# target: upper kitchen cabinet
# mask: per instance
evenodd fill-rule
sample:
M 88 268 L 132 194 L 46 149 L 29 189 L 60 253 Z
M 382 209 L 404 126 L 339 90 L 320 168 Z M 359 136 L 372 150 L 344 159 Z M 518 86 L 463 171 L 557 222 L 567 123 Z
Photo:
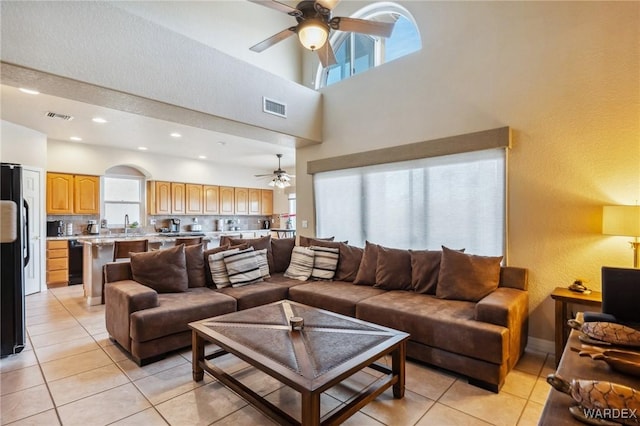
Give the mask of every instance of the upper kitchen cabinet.
M 260 214 L 267 216 L 271 216 L 273 213 L 273 192 L 274 191 L 270 190 L 260 189 L 261 197 L 261 207 Z
M 235 213 L 235 187 L 227 187 L 219 186 L 219 202 L 220 214 L 224 215 L 231 214 Z
M 248 188 L 248 213 L 251 215 L 261 215 L 261 189 Z
M 235 188 L 235 214 L 240 215 L 247 215 L 249 211 L 249 188 Z
M 148 208 L 149 214 L 162 215 L 167 215 L 171 214 L 171 183 L 163 181 L 148 181 L 147 186 Z
M 58 173 L 47 173 L 47 214 L 55 215 L 66 214 L 99 214 L 100 200 L 100 181 L 98 176 L 77 175 Z
M 216 215 L 220 214 L 220 203 L 219 199 L 220 187 L 212 185 L 203 185 L 203 213 L 206 215 Z
M 198 215 L 203 213 L 203 185 L 197 184 L 186 184 L 185 186 L 186 214 L 189 215 L 193 214 Z
M 186 197 L 185 190 L 186 192 L 186 185 L 183 183 L 179 183 L 171 182 L 171 214 L 186 214 L 186 209 L 185 205 Z

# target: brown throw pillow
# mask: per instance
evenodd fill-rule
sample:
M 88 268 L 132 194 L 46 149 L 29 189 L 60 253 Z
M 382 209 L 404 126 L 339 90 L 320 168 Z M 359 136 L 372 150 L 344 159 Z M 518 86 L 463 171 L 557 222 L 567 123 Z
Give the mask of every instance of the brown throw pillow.
M 203 243 L 197 245 L 185 246 L 185 255 L 188 278 L 188 287 L 191 288 L 203 287 L 206 285 L 205 264 L 203 254 Z
M 409 250 L 390 248 L 378 246 L 378 254 L 376 268 L 376 275 L 374 287 L 389 290 L 411 290 L 411 285 L 412 272 L 411 265 L 411 255 Z
M 227 243 L 226 245 L 210 249 L 204 251 L 202 259 L 203 259 L 205 274 L 205 283 L 207 287 L 211 287 L 216 288 L 215 284 L 210 276 L 212 276 L 210 267 L 209 262 L 209 255 L 228 250 L 230 247 Z
M 185 292 L 188 288 L 188 276 L 186 267 L 185 246 L 182 244 L 175 247 L 148 252 L 136 253 L 130 253 L 131 259 L 131 269 L 134 280 L 157 291 L 159 293 Z
M 268 235 L 260 238 L 248 239 L 241 239 L 229 238 L 228 240 L 231 245 L 232 246 L 247 243 L 248 247 L 252 247 L 256 250 L 267 249 L 267 258 L 270 272 L 274 267 L 274 263 L 271 244 L 271 237 L 272 236 Z
M 437 286 L 441 260 L 442 254 L 442 250 L 409 250 L 411 255 L 411 260 L 412 280 L 411 285 L 414 292 L 424 294 L 430 294 L 435 295 Z M 464 252 L 465 249 L 461 249 L 460 252 Z
M 476 302 L 492 292 L 498 287 L 500 275 L 500 263 L 503 257 L 489 257 L 467 254 L 454 250 L 449 249 L 443 246 L 439 276 L 436 291 L 436 297 L 445 299 L 464 300 Z
M 339 243 L 339 251 L 340 251 L 338 267 L 334 280 L 341 281 L 353 282 L 357 275 L 363 255 L 365 249 L 343 243 Z
M 368 285 L 372 286 L 375 284 L 378 255 L 378 245 L 366 241 L 363 256 L 355 279 L 353 284 L 360 285 Z
M 335 238 L 335 236 L 324 238 L 315 238 L 303 236 L 299 236 L 299 246 L 306 247 L 313 246 L 311 245 L 319 246 L 323 246 L 321 242 L 333 242 Z M 324 246 L 327 247 L 333 247 L 331 246 Z
M 274 267 L 272 271 L 274 273 L 285 272 L 291 261 L 292 250 L 295 245 L 295 238 L 273 238 L 271 241 L 271 245 Z

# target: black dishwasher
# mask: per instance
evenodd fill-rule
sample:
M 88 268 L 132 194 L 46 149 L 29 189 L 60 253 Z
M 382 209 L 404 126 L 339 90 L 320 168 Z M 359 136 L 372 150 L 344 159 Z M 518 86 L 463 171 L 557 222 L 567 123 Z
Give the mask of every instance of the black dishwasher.
M 83 245 L 79 241 L 75 239 L 70 239 L 68 245 L 69 256 L 68 260 L 69 285 L 82 284 L 83 280 Z

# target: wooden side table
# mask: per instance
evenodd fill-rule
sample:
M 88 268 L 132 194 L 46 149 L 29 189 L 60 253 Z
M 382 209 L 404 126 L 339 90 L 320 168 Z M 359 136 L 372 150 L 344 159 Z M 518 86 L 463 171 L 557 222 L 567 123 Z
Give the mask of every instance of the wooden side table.
M 567 323 L 568 304 L 576 304 L 598 308 L 601 308 L 602 302 L 602 292 L 593 291 L 589 294 L 574 292 L 565 287 L 558 287 L 551 293 L 551 297 L 555 300 L 555 356 L 556 366 L 558 365 L 569 335 L 570 329 Z

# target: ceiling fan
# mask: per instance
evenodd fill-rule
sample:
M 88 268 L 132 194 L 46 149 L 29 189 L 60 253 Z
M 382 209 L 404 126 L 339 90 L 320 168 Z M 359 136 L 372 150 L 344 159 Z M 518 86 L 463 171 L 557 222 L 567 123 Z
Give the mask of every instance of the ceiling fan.
M 274 35 L 251 47 L 250 51 L 261 52 L 296 33 L 302 45 L 309 50 L 316 51 L 323 66 L 326 67 L 337 63 L 333 49 L 328 41 L 330 31 L 334 30 L 360 33 L 383 37 L 389 37 L 393 31 L 394 23 L 390 23 L 345 17 L 331 17 L 332 10 L 341 0 L 302 0 L 295 8 L 275 0 L 248 0 L 250 1 L 291 15 L 297 20 L 298 24 L 288 28 Z
M 280 189 L 291 186 L 290 180 L 296 176 L 294 175 L 289 175 L 286 171 L 281 169 L 281 159 L 284 154 L 276 154 L 278 161 L 278 169 L 274 170 L 272 174 L 265 174 L 255 175 L 255 177 L 271 177 L 271 180 L 267 186 L 280 188 Z

